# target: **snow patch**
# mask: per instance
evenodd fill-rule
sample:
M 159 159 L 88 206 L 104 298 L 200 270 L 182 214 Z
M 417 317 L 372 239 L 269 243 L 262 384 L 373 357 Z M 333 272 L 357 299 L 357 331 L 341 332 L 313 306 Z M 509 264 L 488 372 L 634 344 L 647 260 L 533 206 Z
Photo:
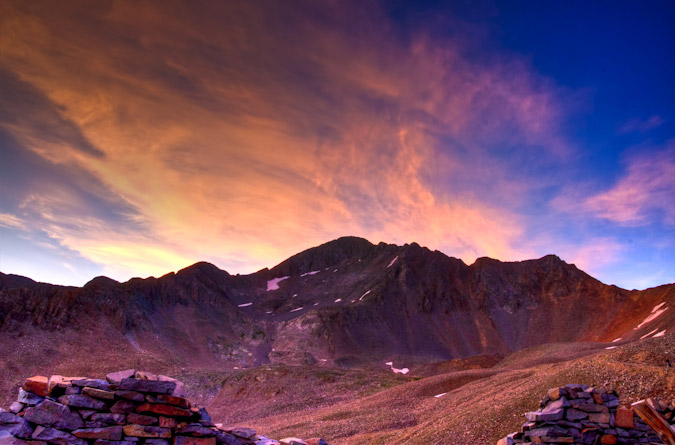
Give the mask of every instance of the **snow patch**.
M 315 303 L 314 302 L 314 306 L 318 306 L 319 304 L 319 302 Z
M 299 311 L 303 309 L 303 307 L 299 307 L 299 308 L 294 309 L 289 312 L 294 312 Z
M 337 268 L 335 269 L 334 269 L 333 273 L 334 271 L 334 273 L 339 271 L 338 270 Z
M 662 330 L 664 331 L 661 331 L 654 335 L 652 338 L 655 338 L 664 336 L 666 334 L 666 330 Z
M 359 299 L 359 301 L 362 301 L 363 298 L 371 292 L 371 290 L 369 290 L 363 294 Z
M 653 313 L 657 311 L 659 309 L 664 305 L 665 305 L 665 302 L 663 302 L 657 305 L 652 309 L 651 313 Z
M 317 271 L 312 271 L 305 273 L 301 274 L 301 277 L 303 277 L 316 274 L 320 272 L 320 270 L 315 270 Z
M 386 362 L 386 365 L 390 366 L 393 372 L 398 374 L 398 373 L 406 375 L 409 371 L 409 369 L 407 368 L 398 369 L 393 366 L 393 362 Z
M 623 339 L 621 338 L 617 338 L 613 340 L 612 343 L 617 342 Z
M 267 281 L 267 291 L 271 291 L 280 289 L 279 288 L 279 284 L 280 282 L 289 278 L 288 276 L 284 276 L 286 277 L 277 278 Z
M 637 326 L 634 330 L 638 330 L 640 328 L 644 325 L 654 320 L 655 319 L 668 309 L 667 307 L 663 309 L 659 309 L 657 308 L 661 306 L 657 306 L 648 317 L 646 317 L 644 321 Z
M 252 302 L 248 302 L 248 303 L 239 304 L 238 307 L 247 307 L 252 305 L 253 304 Z
M 440 393 L 442 394 L 438 394 L 434 396 L 434 398 L 438 398 L 442 397 L 448 393 Z
M 617 346 L 611 346 L 609 347 L 604 348 L 608 350 L 609 350 L 617 348 Z
M 297 293 L 292 295 L 293 299 L 295 296 L 296 298 L 298 294 Z
M 340 298 L 337 299 L 333 302 L 338 303 L 342 301 L 342 299 Z
M 654 329 L 654 330 L 650 332 L 647 334 L 646 334 L 639 338 L 641 339 L 645 339 L 645 338 L 650 336 L 656 332 L 658 331 L 658 329 Z
M 267 311 L 266 314 L 270 314 L 273 312 L 271 311 Z
M 398 254 L 388 265 L 386 268 L 388 268 L 392 266 L 396 261 L 398 258 Z

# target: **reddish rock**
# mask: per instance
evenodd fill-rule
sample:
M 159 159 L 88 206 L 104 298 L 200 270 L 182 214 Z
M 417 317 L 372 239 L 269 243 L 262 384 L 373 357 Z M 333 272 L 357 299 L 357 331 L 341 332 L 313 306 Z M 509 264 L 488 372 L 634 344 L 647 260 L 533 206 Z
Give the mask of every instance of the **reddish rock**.
M 157 403 L 168 404 L 178 406 L 184 408 L 190 408 L 190 404 L 187 399 L 170 395 L 164 394 L 159 394 L 155 396 L 150 395 L 146 396 L 146 400 L 151 403 Z
M 119 400 L 111 407 L 110 412 L 120 414 L 125 414 L 132 413 L 136 406 L 132 401 L 126 400 Z
M 190 417 L 191 415 L 190 410 L 185 409 L 177 407 L 172 405 L 160 404 L 143 403 L 136 408 L 136 412 L 141 413 L 153 413 L 160 414 L 165 416 L 180 417 Z
M 556 400 L 560 398 L 562 396 L 566 394 L 564 388 L 552 388 L 547 392 L 547 396 L 552 400 Z
M 163 428 L 155 426 L 147 426 L 131 424 L 123 427 L 124 434 L 128 436 L 134 437 L 138 437 L 171 438 L 171 429 L 167 428 Z
M 600 444 L 607 445 L 612 445 L 617 443 L 617 439 L 615 436 L 611 435 L 603 435 L 600 440 Z
M 87 387 L 82 390 L 82 394 L 92 397 L 102 399 L 113 400 L 115 397 L 115 393 L 110 391 Z
M 159 419 L 159 426 L 164 427 L 173 428 L 177 426 L 177 420 L 174 418 L 162 416 L 160 416 Z
M 607 413 L 589 413 L 588 419 L 590 422 L 597 423 L 609 424 L 610 420 L 610 415 L 607 411 Z
M 118 390 L 114 392 L 116 396 L 125 399 L 134 401 L 141 402 L 145 401 L 145 395 L 139 392 L 126 390 Z
M 631 409 L 625 406 L 619 406 L 615 414 L 615 426 L 620 428 L 631 429 L 634 427 L 634 415 Z
M 121 426 L 111 426 L 109 427 L 80 429 L 73 431 L 73 435 L 80 438 L 87 439 L 102 439 L 107 440 L 118 441 L 122 439 L 123 427 Z
M 31 392 L 39 396 L 44 397 L 49 394 L 49 379 L 44 376 L 36 375 L 25 380 L 24 384 L 22 386 L 24 390 Z
M 126 417 L 130 423 L 141 425 L 154 425 L 158 423 L 158 418 L 151 416 L 143 415 L 135 413 L 131 413 Z M 167 426 L 160 423 L 161 428 Z
M 199 437 L 176 436 L 173 441 L 173 445 L 216 445 L 216 437 L 209 437 L 207 438 Z

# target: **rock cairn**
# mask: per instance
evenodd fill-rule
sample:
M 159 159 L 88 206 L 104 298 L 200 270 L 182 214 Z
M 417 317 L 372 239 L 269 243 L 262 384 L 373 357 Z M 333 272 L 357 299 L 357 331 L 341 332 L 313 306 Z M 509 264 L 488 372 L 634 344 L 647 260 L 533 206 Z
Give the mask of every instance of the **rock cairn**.
M 277 441 L 258 434 L 252 429 L 243 427 L 225 428 L 220 424 L 214 424 L 205 408 L 192 405 L 185 397 L 184 383 L 170 377 L 132 370 L 109 373 L 105 380 L 54 375 L 50 377 L 36 376 L 27 379 L 19 390 L 18 398 L 7 411 L 0 410 L 0 445 L 257 445 L 313 445 L 328 445 L 321 439 L 306 441 L 294 438 Z
M 567 386 L 550 389 L 541 401 L 539 411 L 525 413 L 527 421 L 518 432 L 510 434 L 499 441 L 497 445 L 511 445 L 524 443 L 585 444 L 663 444 L 654 431 L 648 426 L 627 406 L 621 406 L 617 393 L 600 388 L 592 388 L 587 385 L 569 384 Z

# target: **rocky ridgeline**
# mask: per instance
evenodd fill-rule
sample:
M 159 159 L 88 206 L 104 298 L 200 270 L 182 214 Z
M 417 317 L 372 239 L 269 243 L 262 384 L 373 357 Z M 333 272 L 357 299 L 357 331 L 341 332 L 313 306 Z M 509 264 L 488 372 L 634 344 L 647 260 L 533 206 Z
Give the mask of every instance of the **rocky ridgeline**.
M 513 433 L 499 441 L 497 445 L 511 445 L 523 443 L 584 444 L 663 444 L 655 432 L 648 426 L 627 406 L 621 406 L 617 393 L 600 388 L 593 388 L 586 385 L 569 384 L 563 387 L 550 389 L 540 403 L 540 410 L 526 413 L 527 422 L 523 425 L 520 432 Z
M 17 401 L 11 405 L 9 411 L 0 410 L 0 445 L 234 445 L 278 445 L 282 443 L 292 445 L 328 445 L 321 439 L 311 439 L 306 442 L 296 438 L 288 438 L 277 441 L 258 434 L 253 429 L 240 427 L 228 428 L 213 423 L 205 408 L 194 406 L 186 399 L 183 383 L 170 377 L 132 370 L 127 370 L 108 374 L 105 380 L 76 377 L 65 377 L 56 375 L 49 377 L 37 376 L 27 379 L 20 389 Z

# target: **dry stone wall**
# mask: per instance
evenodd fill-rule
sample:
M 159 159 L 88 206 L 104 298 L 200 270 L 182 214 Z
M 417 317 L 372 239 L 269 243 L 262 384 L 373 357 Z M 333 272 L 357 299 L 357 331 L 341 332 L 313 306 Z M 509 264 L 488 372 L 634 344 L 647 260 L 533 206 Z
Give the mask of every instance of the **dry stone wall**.
M 274 440 L 243 427 L 226 427 L 213 423 L 205 408 L 192 405 L 185 397 L 184 384 L 170 377 L 132 370 L 109 373 L 104 380 L 75 377 L 65 377 L 56 375 L 49 377 L 37 376 L 27 379 L 19 391 L 18 399 L 10 406 L 9 411 L 0 410 L 0 445 L 247 445 L 279 445 L 283 443 L 291 445 L 329 445 L 321 439 L 305 441 L 295 438 Z
M 600 388 L 593 388 L 586 385 L 569 384 L 563 387 L 550 389 L 541 401 L 539 411 L 525 413 L 526 421 L 520 431 L 509 435 L 499 441 L 497 445 L 512 445 L 524 443 L 579 444 L 620 444 L 624 445 L 643 444 L 663 444 L 655 432 L 648 426 L 627 406 L 621 406 L 617 393 Z

